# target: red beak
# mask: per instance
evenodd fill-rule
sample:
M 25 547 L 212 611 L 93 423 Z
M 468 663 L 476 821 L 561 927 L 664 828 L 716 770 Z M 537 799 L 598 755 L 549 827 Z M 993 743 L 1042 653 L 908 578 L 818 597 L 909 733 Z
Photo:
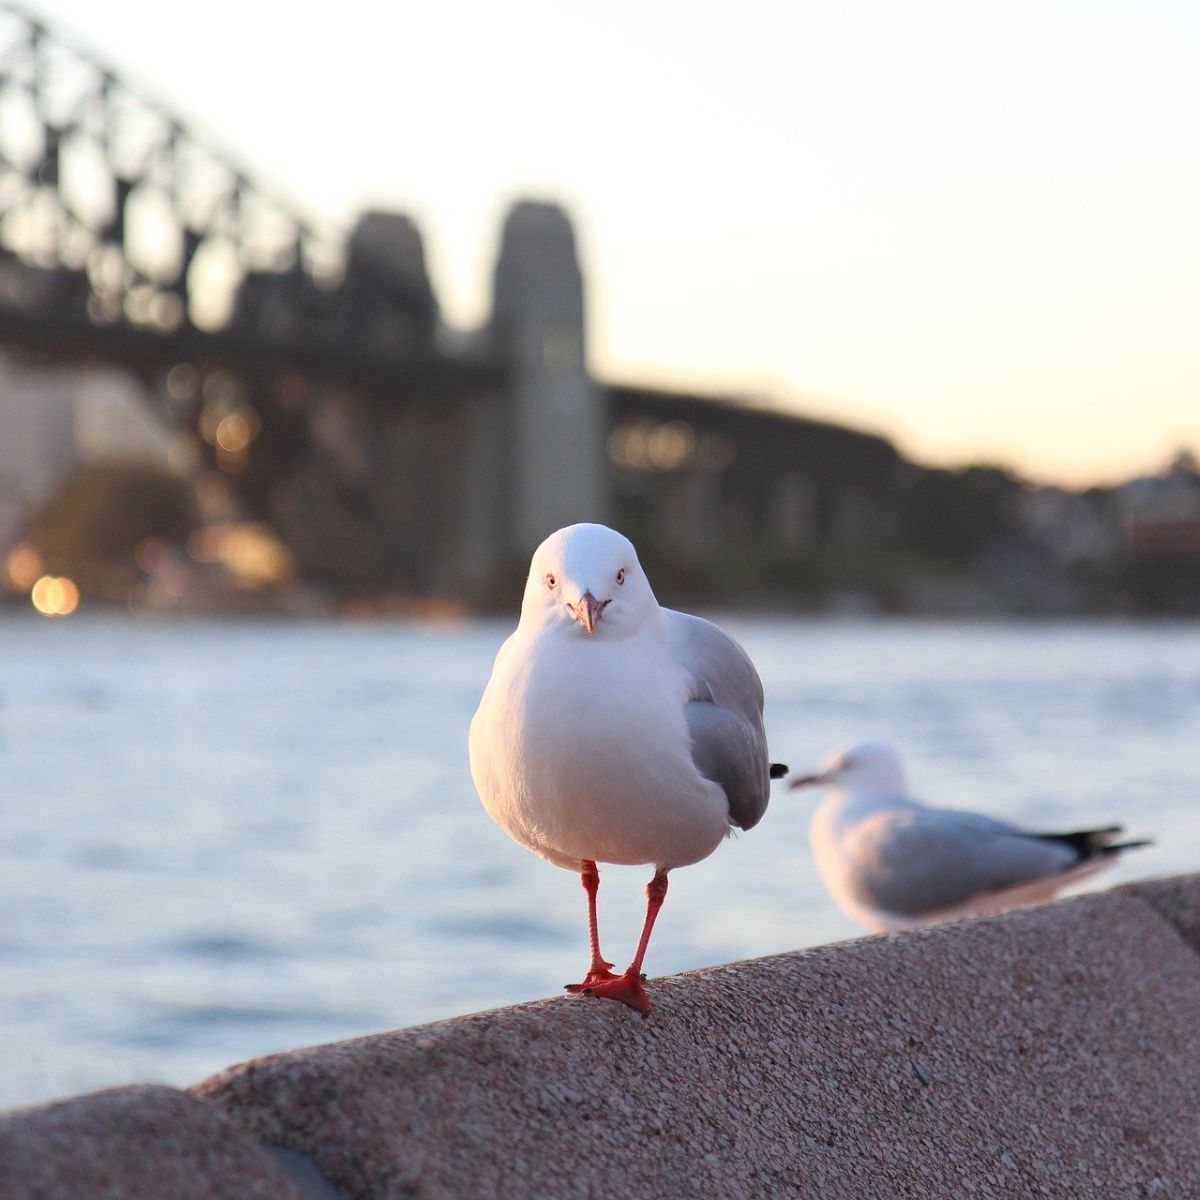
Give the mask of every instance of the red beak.
M 590 635 L 594 634 L 596 624 L 609 601 L 598 601 L 589 591 L 584 593 L 578 602 L 570 607 L 577 620 L 581 623 Z

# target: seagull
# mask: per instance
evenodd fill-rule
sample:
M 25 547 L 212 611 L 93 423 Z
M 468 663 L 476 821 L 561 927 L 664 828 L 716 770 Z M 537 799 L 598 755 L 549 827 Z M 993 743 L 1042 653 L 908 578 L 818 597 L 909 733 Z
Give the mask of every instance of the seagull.
M 501 647 L 469 733 L 472 778 L 487 813 L 511 838 L 552 863 L 579 874 L 588 899 L 589 968 L 582 982 L 565 990 L 618 1000 L 644 1014 L 650 1008 L 641 967 L 654 923 L 666 895 L 668 871 L 703 860 L 734 830 L 755 827 L 767 807 L 770 779 L 785 776 L 787 768 L 769 761 L 763 724 L 763 691 L 758 674 L 744 650 L 713 623 L 659 606 L 631 541 L 604 525 L 584 523 L 558 530 L 534 552 L 516 630 Z M 653 866 L 644 924 L 633 960 L 624 974 L 613 974 L 599 947 L 596 906 L 600 863 Z
M 817 867 L 835 902 L 850 918 L 874 931 L 905 929 L 959 917 L 990 914 L 1051 900 L 1061 888 L 1101 871 L 1126 850 L 1152 843 L 1145 841 L 1117 841 L 1121 825 L 1063 833 L 1038 833 L 976 813 L 927 807 L 910 798 L 900 755 L 888 742 L 864 741 L 828 756 L 819 772 L 789 780 L 789 789 L 820 785 L 829 791 L 812 818 L 810 838 Z

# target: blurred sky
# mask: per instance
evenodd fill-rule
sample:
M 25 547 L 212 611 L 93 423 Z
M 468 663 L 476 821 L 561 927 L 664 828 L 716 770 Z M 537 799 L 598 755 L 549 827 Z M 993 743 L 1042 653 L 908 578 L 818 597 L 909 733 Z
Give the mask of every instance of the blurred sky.
M 1091 482 L 1159 466 L 1176 446 L 1200 447 L 1200 12 L 1191 0 L 1009 0 L 1008 4 L 875 0 L 699 6 L 685 2 L 384 4 L 363 0 L 308 6 L 248 0 L 171 5 L 143 0 L 38 0 L 37 9 L 60 35 L 102 55 L 144 91 L 165 101 L 305 210 L 347 226 L 364 205 L 407 209 L 421 222 L 435 285 L 449 320 L 467 325 L 482 318 L 500 214 L 514 196 L 558 198 L 576 215 L 590 288 L 593 365 L 604 378 L 760 394 L 788 407 L 880 429 L 925 461 L 1002 460 L 1043 479 Z

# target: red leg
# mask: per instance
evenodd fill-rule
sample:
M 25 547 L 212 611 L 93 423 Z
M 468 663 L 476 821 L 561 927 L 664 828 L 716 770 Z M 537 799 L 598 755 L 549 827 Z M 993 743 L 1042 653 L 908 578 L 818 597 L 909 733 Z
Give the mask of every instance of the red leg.
M 667 875 L 665 871 L 659 871 L 647 886 L 647 912 L 642 932 L 634 959 L 623 975 L 593 985 L 587 989 L 588 994 L 618 1000 L 643 1013 L 650 1009 L 650 1001 L 642 985 L 642 964 L 654 924 L 667 892 Z
M 588 920 L 591 963 L 585 979 L 579 984 L 566 985 L 566 990 L 574 993 L 588 989 L 599 983 L 616 978 L 610 971 L 612 964 L 602 958 L 599 946 L 596 906 L 596 897 L 599 885 L 599 874 L 595 861 L 583 860 L 581 872 L 581 882 L 588 896 Z

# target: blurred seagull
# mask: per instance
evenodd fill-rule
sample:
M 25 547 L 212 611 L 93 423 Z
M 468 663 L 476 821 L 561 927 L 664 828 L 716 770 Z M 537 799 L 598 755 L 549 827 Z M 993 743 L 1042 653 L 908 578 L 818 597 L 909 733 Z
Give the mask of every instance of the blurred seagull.
M 899 754 L 891 745 L 878 741 L 864 741 L 829 756 L 818 773 L 791 779 L 789 789 L 818 785 L 829 790 L 811 820 L 810 838 L 818 871 L 838 906 L 852 919 L 873 930 L 903 929 L 959 917 L 994 913 L 1051 900 L 1059 890 L 1105 868 L 1124 850 L 1151 844 L 1146 841 L 1117 842 L 1121 825 L 1061 834 L 1040 834 L 976 813 L 928 808 L 910 798 Z
M 577 524 L 551 534 L 533 555 L 517 629 L 501 648 L 470 730 L 470 763 L 475 786 L 490 817 L 516 841 L 560 867 L 579 872 L 587 897 L 591 962 L 584 980 L 566 990 L 616 999 L 644 1013 L 650 1005 L 640 972 L 653 925 L 667 891 L 667 871 L 706 858 L 735 827 L 751 829 L 767 807 L 770 780 L 786 774 L 787 767 L 769 764 L 762 719 L 763 693 L 758 674 L 740 646 L 709 621 L 660 607 L 629 539 L 600 524 Z M 633 961 L 622 975 L 614 975 L 600 953 L 596 917 L 599 862 L 654 865 L 644 925 Z

